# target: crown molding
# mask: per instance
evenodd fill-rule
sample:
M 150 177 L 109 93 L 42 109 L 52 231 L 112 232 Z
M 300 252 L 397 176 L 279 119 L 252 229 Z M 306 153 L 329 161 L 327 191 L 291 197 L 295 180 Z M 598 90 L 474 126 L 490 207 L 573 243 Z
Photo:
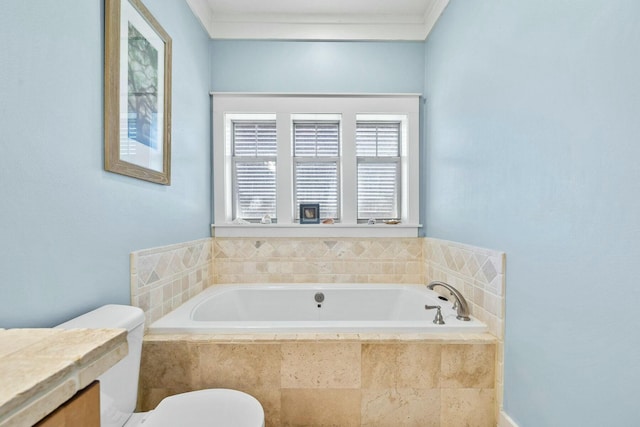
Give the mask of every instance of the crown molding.
M 298 13 L 276 14 L 249 13 L 237 14 L 216 14 L 211 8 L 207 0 L 186 0 L 196 17 L 212 39 L 255 39 L 288 40 L 391 40 L 424 41 L 450 0 L 426 0 L 424 15 L 402 14 L 305 14 Z
M 424 34 L 423 41 L 427 38 L 439 18 L 444 11 L 448 4 L 450 0 L 433 0 L 431 3 L 431 7 L 425 11 L 424 20 Z

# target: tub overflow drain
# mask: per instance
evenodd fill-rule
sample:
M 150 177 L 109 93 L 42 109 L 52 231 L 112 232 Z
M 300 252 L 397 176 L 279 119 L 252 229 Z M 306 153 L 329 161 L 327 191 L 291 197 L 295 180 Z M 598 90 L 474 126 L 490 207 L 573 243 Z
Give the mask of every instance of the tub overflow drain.
M 314 297 L 314 298 L 317 303 L 321 303 L 324 301 L 325 297 L 325 295 L 321 292 L 317 292 Z

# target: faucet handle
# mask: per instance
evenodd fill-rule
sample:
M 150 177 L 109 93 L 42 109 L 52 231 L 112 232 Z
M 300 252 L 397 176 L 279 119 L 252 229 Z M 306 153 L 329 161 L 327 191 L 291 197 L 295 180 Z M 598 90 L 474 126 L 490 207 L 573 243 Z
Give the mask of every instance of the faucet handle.
M 441 306 L 437 305 L 432 306 L 426 305 L 425 304 L 425 309 L 428 310 L 433 309 L 437 309 L 437 310 L 433 323 L 441 325 L 445 324 L 443 317 L 441 313 Z

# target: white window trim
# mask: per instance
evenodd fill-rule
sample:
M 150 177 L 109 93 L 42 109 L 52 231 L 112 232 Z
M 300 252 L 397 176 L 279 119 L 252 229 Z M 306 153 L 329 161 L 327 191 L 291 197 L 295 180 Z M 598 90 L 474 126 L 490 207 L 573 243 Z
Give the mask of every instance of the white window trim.
M 399 155 L 394 157 L 378 156 L 356 156 L 356 168 L 362 163 L 366 163 L 370 162 L 377 163 L 385 163 L 383 162 L 396 163 L 398 168 L 396 179 L 399 185 L 396 203 L 396 207 L 398 211 L 403 212 L 403 189 L 402 184 L 404 175 L 402 170 L 403 158 L 402 153 L 407 151 L 407 143 L 408 137 L 407 124 L 408 118 L 405 116 L 391 116 L 389 115 L 379 116 L 368 114 L 361 114 L 356 117 L 356 127 L 358 122 L 371 122 L 384 123 L 386 121 L 399 124 L 399 135 L 400 137 L 398 151 Z M 356 205 L 357 221 L 364 221 L 360 216 Z M 356 204 L 359 203 L 356 196 Z M 359 183 L 357 183 L 356 188 L 358 187 Z M 356 176 L 358 172 L 356 169 Z
M 302 164 L 309 162 L 328 163 L 335 163 L 337 168 L 337 184 L 338 196 L 343 195 L 341 190 L 343 186 L 341 182 L 342 160 L 342 125 L 342 119 L 340 115 L 330 114 L 332 115 L 321 115 L 315 114 L 311 115 L 291 114 L 292 128 L 293 159 L 293 173 L 292 177 L 293 181 L 293 211 L 294 219 L 299 217 L 299 213 L 295 208 L 298 204 L 295 188 L 297 184 L 296 179 L 297 168 Z M 338 152 L 336 156 L 296 156 L 295 149 L 295 137 L 294 133 L 295 124 L 300 122 L 323 123 L 321 122 L 337 123 L 338 127 Z M 337 204 L 337 216 L 336 220 L 340 222 L 340 216 L 342 212 L 341 203 L 343 197 L 338 197 Z
M 213 127 L 213 186 L 214 222 L 211 235 L 224 237 L 418 237 L 419 222 L 419 94 L 261 94 L 239 93 L 212 93 Z M 340 114 L 342 135 L 341 184 L 341 223 L 312 225 L 295 223 L 293 219 L 292 195 L 293 169 L 292 162 L 282 160 L 291 158 L 291 117 L 297 114 Z M 231 204 L 232 178 L 230 155 L 225 139 L 226 117 L 231 114 L 271 114 L 276 114 L 278 147 L 278 173 L 276 179 L 279 189 L 287 187 L 287 191 L 278 191 L 277 200 L 278 224 L 233 224 Z M 401 224 L 395 225 L 378 224 L 374 225 L 358 224 L 356 192 L 357 161 L 355 154 L 355 138 L 356 116 L 361 114 L 376 115 L 406 116 L 406 144 L 401 151 Z
M 235 117 L 232 113 L 225 116 L 227 121 L 224 125 L 228 127 L 226 138 L 232 141 L 230 148 L 232 153 L 230 157 L 232 163 L 231 167 L 232 175 L 232 189 L 237 185 L 236 177 L 237 169 L 237 163 L 251 161 L 259 162 L 262 161 L 264 162 L 273 161 L 277 168 L 277 153 L 270 156 L 265 155 L 247 156 L 235 156 L 234 154 L 236 143 L 234 134 L 235 130 L 235 123 L 244 121 L 253 122 L 271 122 L 276 123 L 276 118 L 275 114 L 267 115 L 244 115 L 241 117 Z M 236 216 L 239 208 L 239 204 L 232 191 L 232 216 Z M 274 214 L 273 219 L 277 219 Z

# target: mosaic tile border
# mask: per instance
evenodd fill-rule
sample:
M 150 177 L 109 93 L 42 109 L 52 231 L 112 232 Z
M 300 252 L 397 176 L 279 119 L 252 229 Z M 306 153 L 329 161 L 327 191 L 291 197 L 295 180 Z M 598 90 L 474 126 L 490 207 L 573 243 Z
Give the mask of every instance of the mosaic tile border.
M 213 247 L 214 273 L 214 283 L 315 283 L 422 283 L 424 274 L 423 247 L 422 238 L 223 238 L 214 238 Z
M 130 254 L 130 267 L 131 301 L 132 305 L 142 308 L 145 313 L 146 326 L 168 313 L 212 284 L 212 240 L 208 238 L 189 242 L 137 251 Z

